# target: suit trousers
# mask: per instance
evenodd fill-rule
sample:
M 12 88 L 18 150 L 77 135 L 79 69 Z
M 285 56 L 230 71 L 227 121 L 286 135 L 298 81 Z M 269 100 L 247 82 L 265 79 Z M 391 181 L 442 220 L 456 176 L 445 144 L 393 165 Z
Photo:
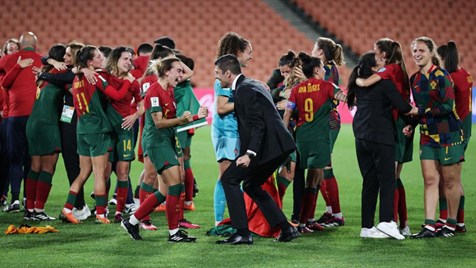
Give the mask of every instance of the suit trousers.
M 243 189 L 258 206 L 268 222 L 270 226 L 275 227 L 281 222 L 287 220 L 282 211 L 268 193 L 260 187 L 287 158 L 288 154 L 283 155 L 260 165 L 245 168 L 236 166 L 236 160 L 233 161 L 228 169 L 224 173 L 220 179 L 222 183 L 226 198 L 233 228 L 238 229 L 248 229 L 248 225 L 247 216 L 243 194 L 240 188 L 240 183 L 243 182 Z
M 379 218 L 380 222 L 389 222 L 393 220 L 393 203 L 395 184 L 395 146 L 377 143 L 360 139 L 356 139 L 356 150 L 359 167 L 363 178 L 361 204 L 361 222 L 362 228 L 372 228 L 374 225 L 374 219 L 378 194 L 380 194 L 380 199 Z

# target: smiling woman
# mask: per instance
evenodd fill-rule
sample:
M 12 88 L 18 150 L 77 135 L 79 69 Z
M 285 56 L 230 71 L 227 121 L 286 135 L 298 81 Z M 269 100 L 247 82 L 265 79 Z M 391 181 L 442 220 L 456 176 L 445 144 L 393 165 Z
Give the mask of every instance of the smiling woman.
M 177 159 L 175 131 L 176 126 L 206 117 L 208 113 L 206 108 L 201 107 L 196 115 L 192 115 L 189 111 L 185 111 L 179 118 L 176 114 L 176 106 L 174 96 L 174 89 L 183 76 L 183 69 L 180 60 L 175 57 L 167 57 L 156 64 L 157 68 L 158 82 L 153 84 L 147 91 L 145 98 L 145 123 L 143 135 L 144 163 L 145 173 L 156 175 L 144 177 L 144 184 L 151 185 L 157 177 L 157 173 L 161 175 L 164 183 L 168 185 L 167 193 L 162 188 L 149 196 L 142 202 L 140 208 L 127 220 L 123 220 L 121 225 L 135 241 L 143 239 L 139 233 L 139 222 L 154 211 L 157 206 L 166 201 L 166 212 L 169 230 L 169 242 L 194 242 L 196 238 L 179 229 L 179 198 L 182 191 L 179 162 Z
M 425 224 L 423 229 L 411 237 L 416 238 L 426 238 L 439 236 L 446 237 L 451 237 L 455 235 L 457 209 L 462 194 L 460 186 L 461 180 L 461 164 L 464 160 L 464 153 L 463 134 L 459 118 L 454 108 L 455 97 L 451 77 L 445 69 L 441 68 L 434 41 L 427 37 L 419 37 L 413 41 L 411 48 L 413 57 L 420 70 L 411 77 L 410 83 L 415 102 L 418 108 L 418 117 L 420 125 L 420 157 L 424 183 Z M 435 211 L 438 198 L 438 186 L 441 179 L 444 183 L 444 189 L 448 204 L 448 217 L 444 226 L 437 232 L 435 225 Z M 409 132 L 410 127 L 403 130 Z

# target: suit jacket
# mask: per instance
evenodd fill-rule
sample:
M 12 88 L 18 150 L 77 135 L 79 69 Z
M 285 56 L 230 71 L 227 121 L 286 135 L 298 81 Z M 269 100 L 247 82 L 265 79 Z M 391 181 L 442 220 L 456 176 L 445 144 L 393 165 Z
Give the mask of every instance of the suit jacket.
M 265 84 L 258 81 L 246 78 L 243 75 L 238 78 L 234 92 L 235 112 L 238 122 L 238 128 L 241 146 L 240 155 L 244 155 L 248 149 L 257 153 L 256 157 L 252 159 L 250 166 L 254 166 L 261 165 L 279 157 L 292 152 L 296 148 L 294 140 L 285 127 L 284 124 L 275 107 L 272 97 Z
M 367 88 L 356 87 L 357 111 L 353 120 L 353 126 L 354 136 L 359 139 L 390 145 L 395 145 L 396 133 L 394 122 L 392 115 L 392 109 L 394 106 L 402 113 L 406 113 L 411 110 L 411 106 L 403 100 L 402 96 L 398 92 L 391 80 L 382 80 L 372 86 Z

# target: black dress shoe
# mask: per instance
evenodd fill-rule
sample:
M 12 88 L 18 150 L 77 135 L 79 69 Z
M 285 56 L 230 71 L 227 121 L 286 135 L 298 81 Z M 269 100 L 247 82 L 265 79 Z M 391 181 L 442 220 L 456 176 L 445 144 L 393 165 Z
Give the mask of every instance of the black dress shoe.
M 242 244 L 246 244 L 250 245 L 253 244 L 253 239 L 250 233 L 248 236 L 242 236 L 236 233 L 232 235 L 227 239 L 218 241 L 216 241 L 216 244 L 226 244 L 235 245 Z
M 288 242 L 296 238 L 300 235 L 298 231 L 294 226 L 291 226 L 286 229 L 281 231 L 281 232 L 276 241 L 281 242 Z

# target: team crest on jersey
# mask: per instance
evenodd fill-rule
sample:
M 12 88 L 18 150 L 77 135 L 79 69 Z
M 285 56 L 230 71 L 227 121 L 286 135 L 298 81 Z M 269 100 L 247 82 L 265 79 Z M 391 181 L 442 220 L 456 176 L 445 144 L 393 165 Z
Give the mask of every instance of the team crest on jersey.
M 151 100 L 151 107 L 158 107 L 159 105 L 159 98 L 157 97 L 152 97 Z
M 431 90 L 435 90 L 437 85 L 437 82 L 433 80 L 433 81 L 430 82 L 430 84 Z

